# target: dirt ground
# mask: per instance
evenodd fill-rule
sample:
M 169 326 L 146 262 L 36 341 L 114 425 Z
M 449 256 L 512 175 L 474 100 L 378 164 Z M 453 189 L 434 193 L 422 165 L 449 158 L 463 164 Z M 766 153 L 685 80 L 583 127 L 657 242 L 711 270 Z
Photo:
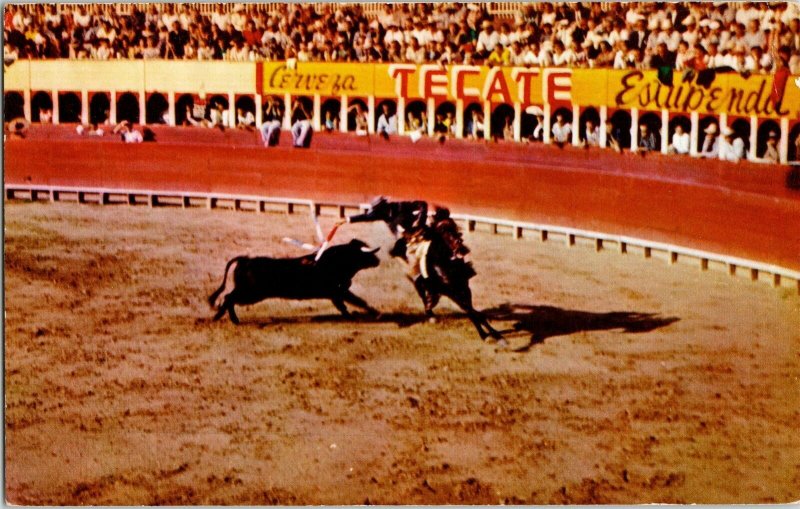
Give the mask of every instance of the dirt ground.
M 281 242 L 283 235 L 311 241 L 313 229 L 309 217 L 225 211 L 5 203 L 5 372 L 6 494 L 14 504 L 264 504 L 731 503 L 789 502 L 800 499 L 800 303 L 796 289 L 772 287 L 681 263 L 674 266 L 630 252 L 626 255 L 475 232 L 467 235 L 478 275 L 472 282 L 477 307 L 490 310 L 494 325 L 509 330 L 509 350 L 480 341 L 468 321 L 447 302 L 440 306 L 438 323 L 424 322 L 420 304 L 401 267 L 385 255 L 391 239 L 384 225 L 346 225 L 335 240 L 356 236 L 382 248 L 382 266 L 357 275 L 353 291 L 385 313 L 380 319 L 342 319 L 328 301 L 272 301 L 237 309 L 243 325 L 212 321 L 206 298 L 220 283 L 225 262 L 237 254 L 301 255 L 300 249 Z M 322 218 L 326 230 L 335 219 Z

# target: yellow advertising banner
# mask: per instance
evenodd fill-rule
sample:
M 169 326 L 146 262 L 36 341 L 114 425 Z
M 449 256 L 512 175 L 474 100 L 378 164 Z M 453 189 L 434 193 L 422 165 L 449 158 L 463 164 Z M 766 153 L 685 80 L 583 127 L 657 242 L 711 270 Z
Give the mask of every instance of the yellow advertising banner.
M 745 77 L 737 73 L 717 73 L 709 72 L 684 78 L 684 73 L 673 72 L 671 87 L 661 82 L 656 71 L 631 71 L 611 70 L 599 71 L 605 73 L 607 77 L 603 85 L 596 75 L 598 71 L 576 70 L 573 74 L 573 95 L 580 106 L 591 106 L 605 94 L 604 104 L 611 107 L 626 109 L 659 110 L 665 109 L 674 112 L 697 112 L 701 114 L 726 114 L 736 116 L 779 117 L 783 116 L 796 117 L 800 114 L 800 89 L 794 84 L 795 78 L 791 77 L 787 80 L 778 110 L 773 99 L 774 75 L 755 74 Z M 592 82 L 596 83 L 595 87 L 604 91 L 592 91 L 587 85 Z M 780 97 L 780 91 L 776 90 L 775 97 Z
M 755 74 L 746 78 L 736 73 L 696 75 L 685 79 L 681 72 L 673 72 L 671 87 L 660 82 L 656 71 L 591 69 L 496 67 L 454 65 L 446 67 L 434 64 L 390 64 L 298 63 L 290 67 L 284 62 L 262 63 L 262 90 L 264 94 L 320 95 L 325 97 L 338 96 L 393 98 L 403 97 L 407 100 L 466 101 L 489 101 L 493 103 L 549 104 L 554 105 L 574 104 L 584 107 L 601 107 L 658 111 L 665 109 L 672 112 L 711 114 L 725 113 L 736 116 L 781 117 L 800 118 L 800 89 L 795 85 L 796 76 L 789 77 L 778 110 L 772 99 L 774 76 Z

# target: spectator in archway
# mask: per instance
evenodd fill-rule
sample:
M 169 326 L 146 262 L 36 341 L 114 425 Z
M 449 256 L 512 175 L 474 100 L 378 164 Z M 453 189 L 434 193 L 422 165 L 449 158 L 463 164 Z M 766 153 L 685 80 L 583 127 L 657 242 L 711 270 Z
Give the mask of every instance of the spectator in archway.
M 306 110 L 301 100 L 296 100 L 293 106 L 292 113 L 292 119 L 293 123 L 291 131 L 293 138 L 293 146 L 297 148 L 306 148 L 310 147 L 311 140 L 312 136 L 311 131 L 311 116 Z
M 237 108 L 236 128 L 243 129 L 251 131 L 254 130 L 255 122 L 255 117 L 252 111 L 247 111 L 242 108 Z
M 503 139 L 507 141 L 514 141 L 514 136 L 513 115 L 509 113 L 505 116 L 503 129 L 502 134 Z
M 765 150 L 762 156 L 762 160 L 765 162 L 775 163 L 779 162 L 779 153 L 777 148 L 778 138 L 778 133 L 775 131 L 769 131 L 768 137 Z
M 477 110 L 472 110 L 470 129 L 468 133 L 468 138 L 473 139 L 480 139 L 484 137 L 484 118 L 483 113 Z
M 676 124 L 672 140 L 672 142 L 669 147 L 669 152 L 679 154 L 688 154 L 690 149 L 690 138 L 688 133 L 686 132 L 681 124 Z
M 348 108 L 348 113 L 354 113 L 355 119 L 355 131 L 356 135 L 360 136 L 364 136 L 368 134 L 368 123 L 367 112 L 362 108 L 361 104 L 356 103 Z
M 264 116 L 264 121 L 260 128 L 263 145 L 269 147 L 278 145 L 280 136 L 281 122 L 283 117 L 281 105 L 279 99 L 273 98 L 268 104 Z
M 607 147 L 619 153 L 622 153 L 621 134 L 620 129 L 616 126 L 614 124 L 612 120 L 608 119 L 605 124 L 606 136 L 606 143 Z
M 737 162 L 745 156 L 744 151 L 744 141 L 738 136 L 737 136 L 734 130 L 727 126 L 722 129 L 722 138 L 719 144 L 719 155 L 720 159 L 733 162 Z
M 39 113 L 39 122 L 43 124 L 48 123 L 52 123 L 53 112 L 51 108 L 40 108 Z
M 543 141 L 544 125 L 544 113 L 540 106 L 531 106 L 527 111 L 534 116 L 536 120 L 536 124 L 529 139 L 531 141 L 536 141 L 540 142 Z
M 391 135 L 397 134 L 397 119 L 396 114 L 390 112 L 390 108 L 388 104 L 385 103 L 381 105 L 382 112 L 378 119 L 377 126 L 377 130 L 378 134 L 386 139 Z
M 453 111 L 447 111 L 445 118 L 444 123 L 447 129 L 447 136 L 452 138 L 456 136 L 456 134 L 458 127 Z
M 121 134 L 121 140 L 125 143 L 142 143 L 144 140 L 142 133 L 135 128 L 134 124 L 133 124 L 127 120 L 124 120 L 113 128 L 113 134 Z
M 599 128 L 592 119 L 587 119 L 585 123 L 585 131 L 582 143 L 585 148 L 594 147 L 599 146 Z
M 213 105 L 209 113 L 209 121 L 208 123 L 209 127 L 216 127 L 224 131 L 227 122 L 224 114 L 226 109 L 224 105 L 221 101 L 216 101 Z
M 658 151 L 657 143 L 657 139 L 654 132 L 652 131 L 647 123 L 642 123 L 639 127 L 640 132 L 637 150 L 643 155 L 649 152 Z
M 569 143 L 572 130 L 570 123 L 565 122 L 563 114 L 557 112 L 556 117 L 556 121 L 552 127 L 553 143 L 560 148 Z
M 183 125 L 200 126 L 206 126 L 206 121 L 199 114 L 196 118 L 195 114 L 195 109 L 202 110 L 204 113 L 205 107 L 203 106 L 192 106 L 187 104 L 186 109 L 186 113 Z
M 339 130 L 339 121 L 338 116 L 334 114 L 332 110 L 329 109 L 325 111 L 325 116 L 323 126 L 324 130 L 328 132 L 335 132 Z
M 700 154 L 701 157 L 708 158 L 718 158 L 719 152 L 719 147 L 718 132 L 716 124 L 711 124 L 704 130 L 705 136 Z

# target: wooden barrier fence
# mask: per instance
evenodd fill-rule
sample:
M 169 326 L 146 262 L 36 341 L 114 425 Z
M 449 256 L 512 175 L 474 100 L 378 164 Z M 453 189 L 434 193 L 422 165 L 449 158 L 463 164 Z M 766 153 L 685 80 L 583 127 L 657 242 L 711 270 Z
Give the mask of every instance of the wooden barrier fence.
M 470 233 L 483 226 L 492 234 L 508 234 L 517 239 L 537 239 L 542 242 L 560 239 L 569 247 L 577 245 L 590 245 L 598 252 L 612 246 L 622 255 L 637 250 L 646 258 L 661 256 L 672 266 L 681 258 L 695 260 L 699 268 L 704 271 L 717 267 L 724 268 L 732 277 L 744 273 L 752 281 L 766 281 L 776 288 L 793 284 L 800 294 L 800 272 L 778 266 L 750 260 L 637 238 L 545 224 L 514 221 L 464 214 L 451 214 L 454 220 L 462 222 L 464 229 Z M 5 196 L 6 200 L 53 201 L 70 201 L 103 205 L 117 204 L 157 206 L 173 206 L 185 208 L 204 207 L 210 209 L 222 208 L 260 213 L 277 212 L 292 214 L 304 211 L 313 219 L 320 215 L 344 218 L 348 212 L 365 211 L 369 205 L 359 204 L 322 203 L 303 199 L 195 192 L 53 186 L 17 185 L 5 184 Z

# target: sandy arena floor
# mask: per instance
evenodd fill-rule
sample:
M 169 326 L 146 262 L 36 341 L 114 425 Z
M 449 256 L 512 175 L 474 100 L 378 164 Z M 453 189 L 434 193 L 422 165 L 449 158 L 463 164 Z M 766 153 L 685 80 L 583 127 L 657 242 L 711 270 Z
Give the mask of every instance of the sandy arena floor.
M 219 285 L 226 260 L 238 254 L 302 255 L 302 251 L 279 240 L 286 235 L 311 241 L 313 229 L 309 217 L 218 211 L 5 203 L 5 376 L 6 484 L 8 501 L 17 504 L 352 504 L 640 503 L 655 502 L 739 503 L 786 502 L 800 499 L 800 300 L 790 288 L 775 289 L 681 263 L 672 267 L 659 260 L 526 240 L 478 232 L 467 235 L 478 273 L 472 284 L 477 307 L 489 309 L 498 328 L 519 330 L 509 335 L 510 351 L 480 341 L 469 323 L 448 302 L 439 307 L 440 322 L 424 323 L 419 302 L 401 267 L 384 254 L 392 242 L 384 225 L 344 226 L 336 241 L 355 236 L 382 247 L 382 266 L 359 274 L 353 290 L 386 314 L 379 320 L 342 319 L 328 301 L 273 301 L 238 309 L 243 325 L 212 321 L 205 297 Z

